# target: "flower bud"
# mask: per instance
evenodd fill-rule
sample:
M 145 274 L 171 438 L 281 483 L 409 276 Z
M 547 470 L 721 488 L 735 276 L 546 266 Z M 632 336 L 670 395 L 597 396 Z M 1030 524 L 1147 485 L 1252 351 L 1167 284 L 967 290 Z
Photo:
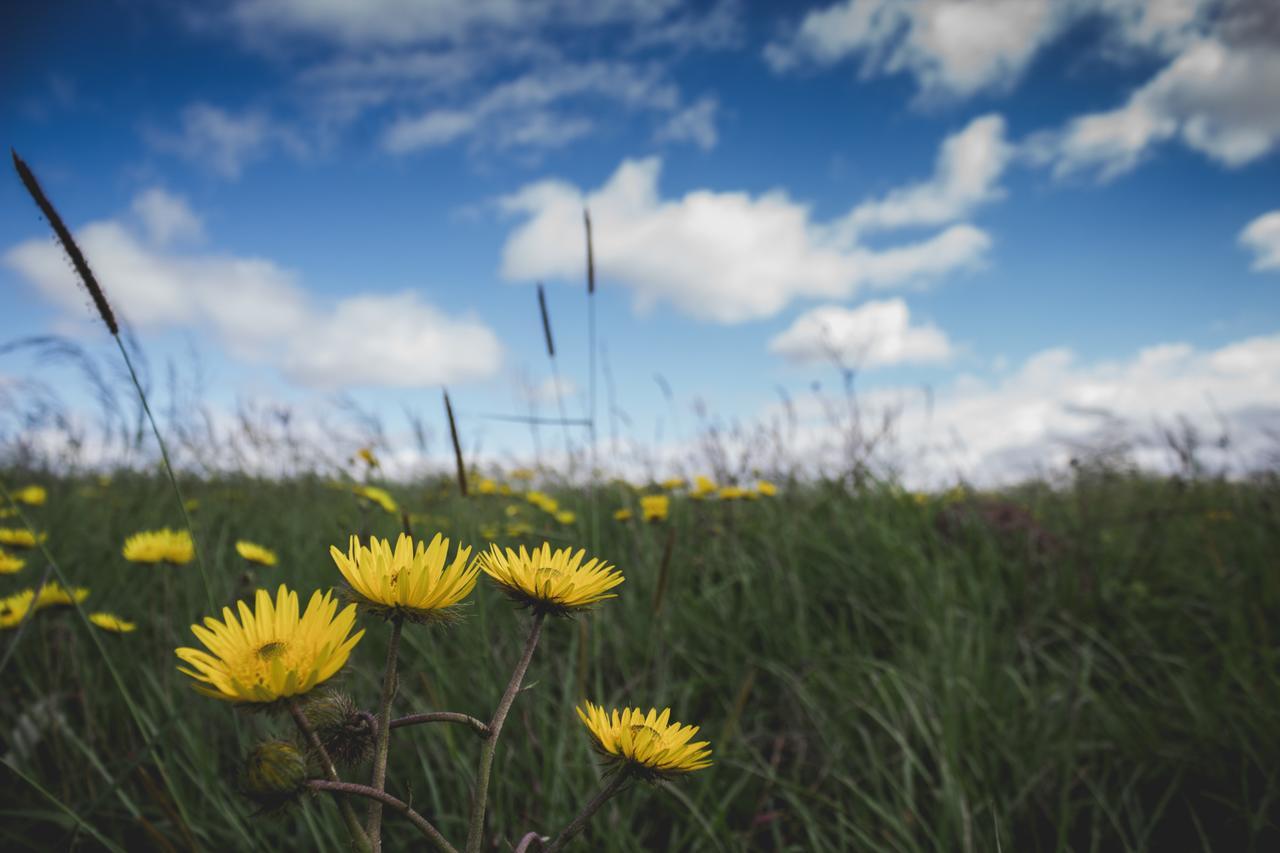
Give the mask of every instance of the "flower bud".
M 246 759 L 241 782 L 242 791 L 269 811 L 286 806 L 305 790 L 308 773 L 306 756 L 293 744 L 286 741 L 273 740 L 261 743 L 253 748 Z
M 330 690 L 317 694 L 304 705 L 303 712 L 328 754 L 337 765 L 346 766 L 356 765 L 368 759 L 372 753 L 375 739 L 375 726 L 372 716 L 360 710 L 349 696 L 338 691 Z

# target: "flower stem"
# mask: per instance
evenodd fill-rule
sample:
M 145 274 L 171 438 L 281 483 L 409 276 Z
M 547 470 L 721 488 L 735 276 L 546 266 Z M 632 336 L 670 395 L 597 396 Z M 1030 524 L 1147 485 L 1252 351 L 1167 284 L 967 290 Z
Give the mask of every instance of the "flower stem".
M 436 722 L 443 722 L 454 723 L 468 726 L 480 737 L 487 738 L 489 734 L 489 728 L 484 722 L 465 714 L 454 712 L 429 712 L 409 715 L 392 720 L 389 725 L 393 729 L 413 725 Z
M 345 784 L 340 781 L 331 758 L 314 730 L 307 721 L 296 698 L 292 698 L 286 703 L 295 723 L 319 758 L 328 781 L 333 784 Z M 346 800 L 339 800 L 338 804 L 343 817 L 357 849 L 364 853 L 370 853 L 371 849 L 370 842 L 351 805 Z
M 403 619 L 393 618 L 376 732 L 377 737 L 372 778 L 372 788 L 381 794 L 385 789 L 390 730 L 390 711 L 396 688 L 396 671 L 398 651 Z M 382 800 L 374 798 L 370 805 L 367 820 L 367 828 L 373 853 L 381 853 L 381 836 Z
M 607 784 L 588 802 L 574 819 L 543 849 L 542 853 L 552 853 L 559 850 L 579 833 L 583 830 L 590 819 L 607 801 L 623 787 L 628 778 L 625 772 L 621 771 L 615 772 Z
M 425 835 L 432 841 L 436 848 L 447 853 L 458 853 L 455 849 L 428 820 L 407 804 L 391 795 L 368 786 L 352 783 L 321 780 L 310 780 L 305 784 L 314 790 L 365 797 L 399 811 Z
M 545 613 L 537 613 L 533 617 L 531 626 L 521 657 L 514 670 L 509 683 L 488 726 L 489 732 L 482 749 L 475 790 L 473 795 L 466 847 L 467 853 L 479 853 L 482 839 L 487 800 L 487 793 L 497 742 L 509 711 L 519 690 L 538 641 Z

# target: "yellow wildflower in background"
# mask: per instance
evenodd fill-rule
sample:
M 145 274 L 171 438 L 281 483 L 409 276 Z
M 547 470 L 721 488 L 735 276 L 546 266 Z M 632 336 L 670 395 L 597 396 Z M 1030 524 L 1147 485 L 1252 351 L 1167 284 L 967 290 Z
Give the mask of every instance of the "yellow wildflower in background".
M 388 492 L 378 487 L 372 486 L 357 486 L 352 490 L 356 495 L 372 502 L 390 514 L 395 515 L 399 513 L 398 505 Z
M 467 566 L 472 547 L 458 547 L 452 562 L 446 565 L 449 540 L 437 533 L 427 546 L 402 533 L 393 548 L 389 540 L 371 537 L 367 546 L 361 545 L 357 537 L 351 535 L 347 554 L 331 546 L 330 553 L 357 600 L 372 611 L 384 616 L 401 616 L 416 621 L 448 621 L 456 615 L 455 608 L 474 588 L 479 572 L 477 565 Z
M 30 609 L 35 596 L 34 591 L 29 588 L 0 599 L 0 629 L 8 629 L 16 627 Z
M 275 566 L 278 562 L 277 555 L 273 550 L 246 540 L 238 540 L 235 544 L 235 551 L 245 560 L 267 566 Z
M 479 482 L 476 488 L 477 493 L 483 495 L 492 495 L 498 493 L 498 484 L 494 480 L 487 478 L 482 478 Z
M 509 537 L 515 537 L 526 536 L 532 534 L 534 530 L 534 526 L 530 523 L 526 521 L 516 521 L 507 525 L 506 534 Z
M 673 477 L 662 481 L 660 484 L 661 488 L 670 491 L 678 490 L 686 485 L 686 480 L 681 477 Z
M 18 502 L 31 506 L 39 506 L 45 504 L 47 497 L 47 493 L 44 487 L 37 485 L 29 485 L 13 493 L 13 498 Z
M 579 717 L 590 733 L 595 750 L 607 761 L 623 772 L 630 772 L 648 780 L 665 779 L 711 766 L 709 741 L 690 742 L 700 727 L 670 721 L 670 707 L 662 711 L 652 708 L 646 713 L 638 708 L 615 709 L 610 712 L 587 701 L 576 709 Z
M 0 528 L 0 545 L 6 545 L 12 547 L 32 548 L 47 540 L 47 533 L 41 533 L 38 538 L 27 528 Z
M 371 447 L 362 447 L 357 452 L 357 457 L 364 462 L 370 469 L 379 467 L 379 461 Z
M 11 507 L 0 508 L 0 518 L 4 518 L 15 517 L 17 514 L 17 510 Z
M 670 502 L 670 498 L 665 495 L 649 495 L 641 497 L 640 501 L 643 520 L 647 522 L 664 520 L 668 517 Z
M 25 564 L 25 560 L 16 556 L 0 551 L 0 574 L 12 574 L 21 570 Z
M 517 468 L 510 473 L 510 477 L 513 479 L 523 481 L 529 481 L 533 479 L 536 473 L 531 469 L 527 468 Z
M 478 564 L 508 596 L 523 606 L 529 606 L 539 612 L 565 615 L 617 595 L 609 591 L 624 581 L 623 574 L 611 565 L 597 558 L 592 558 L 584 563 L 585 551 L 580 549 L 574 554 L 570 548 L 553 550 L 546 542 L 530 551 L 522 545 L 518 552 L 508 548 L 504 551 L 494 544 L 478 557 Z
M 617 521 L 624 522 L 630 520 L 633 515 L 632 510 L 628 508 L 620 508 L 613 513 L 613 518 Z
M 759 480 L 756 486 L 756 489 L 759 494 L 765 496 L 775 496 L 778 490 L 776 485 L 769 481 L 765 480 Z
M 521 509 L 518 505 L 514 505 L 505 506 L 504 513 L 509 517 L 515 517 L 520 513 Z
M 479 527 L 479 532 L 482 538 L 490 540 L 497 539 L 500 531 L 497 524 L 484 524 Z
M 747 493 L 743 488 L 735 485 L 728 485 L 719 489 L 718 496 L 722 501 L 730 501 L 740 499 L 745 497 Z
M 136 630 L 136 624 L 122 619 L 114 614 L 103 612 L 96 612 L 88 615 L 89 622 L 106 631 L 117 633 L 128 633 Z
M 184 501 L 184 507 L 187 512 L 195 512 L 200 506 L 199 499 L 188 499 Z
M 716 492 L 718 487 L 713 481 L 703 475 L 698 475 L 695 479 L 695 483 L 694 487 L 690 492 L 690 497 L 701 500 Z
M 206 616 L 203 625 L 191 625 L 192 632 L 208 651 L 186 647 L 177 648 L 174 654 L 191 667 L 178 666 L 178 670 L 198 682 L 192 686 L 204 695 L 221 700 L 242 703 L 268 703 L 284 698 L 303 694 L 337 674 L 364 633 L 363 629 L 352 634 L 357 611 L 354 603 L 337 613 L 338 603 L 331 593 L 314 592 L 303 615 L 299 616 L 299 596 L 281 584 L 274 602 L 266 589 L 257 590 L 253 612 L 244 601 L 238 601 L 239 622 L 229 607 L 223 607 L 223 621 Z
M 176 531 L 169 528 L 164 528 L 154 531 L 146 531 L 135 534 L 127 539 L 122 550 L 125 559 L 137 563 L 167 563 L 177 565 L 189 563 L 194 557 L 194 546 L 189 531 L 185 530 Z
M 555 514 L 556 521 L 564 525 L 573 524 L 576 520 L 576 515 L 573 511 L 565 510 Z
M 37 611 L 52 606 L 68 606 L 82 601 L 89 596 L 89 589 L 81 587 L 64 588 L 58 581 L 52 581 L 41 586 L 35 597 L 34 606 Z
M 549 514 L 554 514 L 559 511 L 559 506 L 557 501 L 549 495 L 539 491 L 529 491 L 525 497 L 527 502 L 543 510 Z

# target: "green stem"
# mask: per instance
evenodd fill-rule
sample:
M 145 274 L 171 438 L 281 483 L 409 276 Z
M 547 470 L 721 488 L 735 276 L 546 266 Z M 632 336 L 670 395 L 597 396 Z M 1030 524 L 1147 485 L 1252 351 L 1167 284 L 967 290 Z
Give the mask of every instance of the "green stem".
M 348 794 L 368 798 L 382 805 L 384 804 L 400 812 L 432 841 L 438 849 L 447 853 L 457 853 L 457 851 L 429 821 L 407 804 L 384 791 L 379 791 L 370 787 L 353 783 L 318 780 L 308 780 L 307 785 L 314 790 L 326 791 L 336 794 Z
M 342 784 L 330 756 L 315 732 L 306 719 L 296 698 L 291 698 L 286 704 L 297 726 L 320 760 L 323 772 L 332 784 Z M 338 805 L 353 841 L 360 853 L 369 853 L 372 849 L 368 838 L 349 802 L 339 798 Z
M 489 737 L 489 729 L 486 724 L 475 718 L 465 714 L 454 712 L 429 712 L 409 715 L 391 720 L 390 725 L 391 729 L 420 724 L 438 722 L 453 723 L 468 726 L 474 733 L 483 738 Z
M 396 673 L 398 650 L 403 621 L 398 617 L 393 619 L 377 723 L 377 735 L 371 788 L 382 793 L 385 787 L 390 731 L 390 711 L 396 688 Z M 383 802 L 375 797 L 370 804 L 367 819 L 367 830 L 374 853 L 381 851 L 381 825 Z
M 622 788 L 628 778 L 624 771 L 620 770 L 613 774 L 608 783 L 588 802 L 574 819 L 543 849 L 542 853 L 552 853 L 559 850 L 585 828 L 586 824 L 603 805 Z
M 487 793 L 497 742 L 509 711 L 519 690 L 537 644 L 545 614 L 540 612 L 534 615 L 528 636 L 520 659 L 488 727 L 489 733 L 482 748 L 476 786 L 472 801 L 466 848 L 467 853 L 479 853 L 482 841 L 487 800 Z

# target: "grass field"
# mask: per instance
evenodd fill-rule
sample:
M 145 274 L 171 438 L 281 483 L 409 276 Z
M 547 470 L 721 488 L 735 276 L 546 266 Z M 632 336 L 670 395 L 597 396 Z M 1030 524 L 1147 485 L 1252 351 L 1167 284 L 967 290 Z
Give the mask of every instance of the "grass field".
M 1082 468 L 1065 486 L 1033 484 L 1001 494 L 910 495 L 886 485 L 794 484 L 760 500 L 694 501 L 676 492 L 666 523 L 614 522 L 613 510 L 636 504 L 636 492 L 617 484 L 596 493 L 600 553 L 627 574 L 619 595 L 582 619 L 549 621 L 497 753 L 486 849 L 508 850 L 529 830 L 552 834 L 599 788 L 599 768 L 572 707 L 583 697 L 610 704 L 671 705 L 676 719 L 700 724 L 712 743 L 714 765 L 672 784 L 626 790 L 597 815 L 575 850 L 969 850 L 1276 849 L 1280 841 L 1280 677 L 1275 636 L 1280 619 L 1280 482 L 1159 479 Z M 317 795 L 279 816 L 262 816 L 235 788 L 242 755 L 264 735 L 290 736 L 289 717 L 240 712 L 195 693 L 175 669 L 174 646 L 192 644 L 187 625 L 209 611 L 198 569 L 130 565 L 120 554 L 129 533 L 183 521 L 164 477 L 119 473 L 106 483 L 7 470 L 9 489 L 35 481 L 48 487 L 47 504 L 22 508 L 71 582 L 92 589 L 84 611 L 109 610 L 139 623 L 134 634 L 91 631 L 71 607 L 41 610 L 3 672 L 4 797 L 0 841 L 5 850 L 100 849 L 107 838 L 123 849 L 347 849 L 335 803 Z M 327 481 L 230 479 L 183 482 L 217 605 L 282 582 L 305 593 L 341 582 L 327 549 L 355 533 L 394 536 L 402 522 Z M 451 627 L 406 626 L 396 715 L 444 708 L 488 719 L 519 654 L 527 618 L 482 578 L 462 623 Z M 536 531 L 512 541 L 589 544 L 593 507 L 587 491 L 544 487 L 578 518 L 562 525 L 517 497 L 461 496 L 447 480 L 388 486 L 420 536 L 438 531 L 481 547 L 512 506 Z M 431 724 L 393 732 L 388 787 L 461 845 L 479 743 L 466 728 Z M 376 706 L 389 627 L 362 616 L 367 632 L 337 682 L 367 709 Z M 0 595 L 38 584 L 46 560 L 32 549 L 21 572 L 0 578 Z M 241 537 L 275 548 L 281 565 L 251 568 L 232 548 Z M 390 814 L 386 849 L 408 849 L 422 840 L 406 822 Z

